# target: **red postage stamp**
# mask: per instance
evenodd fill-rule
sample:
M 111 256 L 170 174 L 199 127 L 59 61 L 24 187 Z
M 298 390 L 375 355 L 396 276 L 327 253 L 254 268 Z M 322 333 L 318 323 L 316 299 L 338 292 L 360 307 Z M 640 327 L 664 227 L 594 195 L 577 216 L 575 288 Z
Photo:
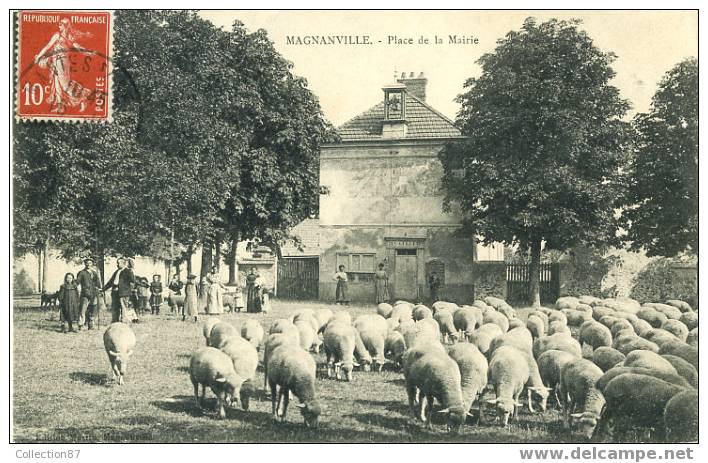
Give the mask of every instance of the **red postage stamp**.
M 20 120 L 93 121 L 111 121 L 111 62 L 113 17 L 111 12 L 101 11 L 20 11 L 18 21 L 16 115 Z

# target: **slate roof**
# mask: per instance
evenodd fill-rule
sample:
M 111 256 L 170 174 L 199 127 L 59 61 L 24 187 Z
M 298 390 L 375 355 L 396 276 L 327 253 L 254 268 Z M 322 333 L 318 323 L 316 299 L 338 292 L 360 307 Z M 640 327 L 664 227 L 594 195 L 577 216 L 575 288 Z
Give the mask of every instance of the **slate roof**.
M 406 112 L 407 130 L 406 139 L 424 139 L 460 137 L 461 133 L 454 125 L 452 121 L 431 107 L 423 101 L 406 92 Z M 342 141 L 352 141 L 381 139 L 384 115 L 384 103 L 383 101 L 345 123 L 337 129 Z
M 291 234 L 299 237 L 301 241 L 300 246 L 302 250 L 297 246 L 291 242 L 287 242 L 281 246 L 281 252 L 284 257 L 307 256 L 320 254 L 319 245 L 319 219 L 305 219 L 294 227 L 291 231 Z

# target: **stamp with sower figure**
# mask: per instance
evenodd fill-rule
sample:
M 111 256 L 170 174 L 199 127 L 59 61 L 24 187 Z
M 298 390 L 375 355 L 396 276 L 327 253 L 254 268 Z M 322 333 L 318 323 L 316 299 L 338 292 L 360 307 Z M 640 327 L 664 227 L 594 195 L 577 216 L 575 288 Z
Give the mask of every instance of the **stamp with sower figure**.
M 18 39 L 16 105 L 16 117 L 21 120 L 84 121 L 111 121 L 111 75 L 110 56 L 112 48 L 112 36 L 113 18 L 111 12 L 101 11 L 20 11 L 18 19 Z

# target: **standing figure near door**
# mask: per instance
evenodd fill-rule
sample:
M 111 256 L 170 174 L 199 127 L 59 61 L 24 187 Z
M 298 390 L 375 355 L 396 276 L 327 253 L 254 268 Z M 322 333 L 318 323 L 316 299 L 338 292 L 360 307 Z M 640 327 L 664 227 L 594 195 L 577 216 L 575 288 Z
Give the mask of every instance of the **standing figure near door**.
M 384 264 L 379 262 L 378 269 L 375 273 L 375 294 L 376 302 L 379 303 L 387 302 L 390 300 L 388 288 L 388 275 L 384 268 Z
M 348 277 L 344 265 L 340 265 L 337 272 L 335 274 L 333 279 L 337 281 L 336 290 L 336 303 L 341 304 L 347 305 L 349 301 L 347 296 L 348 288 Z
M 433 302 L 439 301 L 439 291 L 442 285 L 442 283 L 437 273 L 438 272 L 433 271 L 429 277 L 429 281 L 430 295 Z

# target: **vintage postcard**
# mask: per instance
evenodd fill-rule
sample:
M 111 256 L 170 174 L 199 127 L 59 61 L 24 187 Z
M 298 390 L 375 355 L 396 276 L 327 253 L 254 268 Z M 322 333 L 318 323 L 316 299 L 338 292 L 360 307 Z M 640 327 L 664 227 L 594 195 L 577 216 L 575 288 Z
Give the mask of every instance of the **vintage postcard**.
M 21 458 L 81 458 L 68 443 L 515 443 L 492 448 L 511 459 L 643 459 L 688 460 L 698 456 L 698 18 L 698 10 L 461 10 L 457 11 L 125 10 L 13 10 L 12 152 L 11 439 Z M 38 453 L 37 443 L 52 443 L 53 456 Z M 116 456 L 128 455 L 138 447 L 121 447 Z M 621 455 L 616 443 L 636 444 Z

